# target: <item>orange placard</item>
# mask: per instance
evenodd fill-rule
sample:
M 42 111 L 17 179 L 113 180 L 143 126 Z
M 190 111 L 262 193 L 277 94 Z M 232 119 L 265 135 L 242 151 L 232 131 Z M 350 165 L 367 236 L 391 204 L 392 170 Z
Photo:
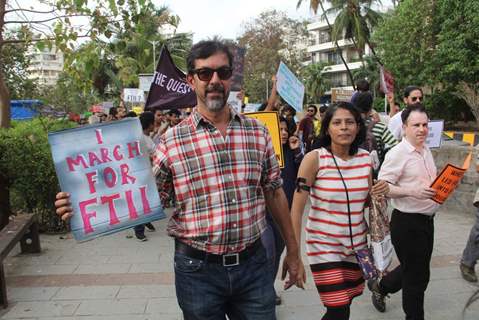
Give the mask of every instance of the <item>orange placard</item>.
M 447 199 L 454 191 L 461 180 L 465 173 L 468 169 L 471 161 L 472 153 L 469 153 L 465 160 L 462 168 L 460 168 L 451 164 L 447 164 L 431 185 L 431 187 L 437 191 L 436 195 L 431 199 L 439 204 L 443 204 Z

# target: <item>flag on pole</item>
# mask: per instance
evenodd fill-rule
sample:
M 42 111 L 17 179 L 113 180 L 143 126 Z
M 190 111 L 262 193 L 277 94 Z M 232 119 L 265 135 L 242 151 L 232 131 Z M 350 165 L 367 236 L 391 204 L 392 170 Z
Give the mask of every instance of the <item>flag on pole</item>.
M 394 91 L 394 78 L 392 74 L 392 73 L 387 70 L 382 66 L 380 68 L 380 84 L 381 90 L 386 94 L 395 92 Z
M 149 92 L 145 107 L 146 110 L 183 108 L 195 106 L 197 102 L 195 93 L 186 80 L 186 76 L 180 69 L 176 67 L 165 44 L 161 51 L 159 61 L 151 83 Z

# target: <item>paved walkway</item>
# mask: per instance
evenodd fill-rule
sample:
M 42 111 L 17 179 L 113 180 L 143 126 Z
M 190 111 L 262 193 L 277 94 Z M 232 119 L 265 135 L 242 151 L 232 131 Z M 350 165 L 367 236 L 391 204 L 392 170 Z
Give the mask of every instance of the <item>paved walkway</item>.
M 77 320 L 136 320 L 159 319 L 163 320 L 182 319 L 175 295 L 172 259 L 173 241 L 165 234 L 166 220 L 154 222 L 157 232 L 147 232 L 148 242 L 139 242 L 131 236 L 133 231 L 126 231 L 81 244 L 76 243 L 69 235 L 62 236 L 41 235 L 43 253 L 35 255 L 21 255 L 15 250 L 5 262 L 10 307 L 0 311 L 0 319 Z M 472 217 L 456 212 L 441 212 L 436 219 L 436 236 L 432 264 L 432 278 L 427 291 L 425 304 L 427 320 L 448 320 L 463 319 L 461 313 L 468 298 L 478 287 L 462 280 L 458 268 L 458 261 L 473 221 Z M 319 319 L 324 311 L 309 274 L 306 290 L 292 289 L 285 292 L 281 289 L 282 283 L 277 280 L 277 286 L 283 299 L 283 304 L 277 308 L 278 319 Z M 377 313 L 370 303 L 370 295 L 367 291 L 353 302 L 351 319 L 390 320 L 403 320 L 400 293 L 387 300 L 387 313 Z M 479 319 L 479 300 L 465 314 L 465 319 Z

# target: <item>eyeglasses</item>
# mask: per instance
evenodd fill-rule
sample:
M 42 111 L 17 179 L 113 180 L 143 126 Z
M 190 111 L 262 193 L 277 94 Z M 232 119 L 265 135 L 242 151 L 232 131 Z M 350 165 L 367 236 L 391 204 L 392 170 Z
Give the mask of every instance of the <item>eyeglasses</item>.
M 314 112 L 316 111 L 314 109 L 310 109 L 306 111 L 309 112 L 315 113 Z
M 218 77 L 222 80 L 226 80 L 230 78 L 231 78 L 233 71 L 232 73 L 232 68 L 227 66 L 224 66 L 219 68 L 215 69 L 204 67 L 206 68 L 201 68 L 192 70 L 192 74 L 197 74 L 198 78 L 202 81 L 210 81 L 212 78 L 215 72 L 217 73 Z
M 414 102 L 418 101 L 421 102 L 423 101 L 423 97 L 422 96 L 420 97 L 411 97 L 411 100 Z

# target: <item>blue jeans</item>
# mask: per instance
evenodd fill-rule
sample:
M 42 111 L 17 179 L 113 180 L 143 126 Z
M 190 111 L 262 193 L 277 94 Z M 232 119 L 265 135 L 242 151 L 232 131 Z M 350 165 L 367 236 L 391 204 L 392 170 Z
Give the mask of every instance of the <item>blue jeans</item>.
M 272 268 L 267 258 L 264 247 L 260 247 L 255 254 L 239 265 L 230 267 L 225 267 L 219 264 L 191 258 L 176 252 L 174 260 L 176 295 L 185 320 L 224 320 L 226 315 L 232 320 L 246 319 L 251 320 L 275 320 L 275 296 L 271 274 Z
M 285 247 L 285 243 L 279 230 L 270 213 L 267 213 L 266 218 L 267 223 L 266 228 L 262 234 L 261 239 L 263 245 L 266 249 L 268 258 L 272 260 L 273 266 L 273 271 L 271 275 L 274 281 L 278 272 L 282 253 Z
M 461 261 L 464 264 L 469 267 L 474 268 L 479 258 L 479 207 L 476 212 L 476 220 L 470 232 L 468 241 L 464 250 Z

